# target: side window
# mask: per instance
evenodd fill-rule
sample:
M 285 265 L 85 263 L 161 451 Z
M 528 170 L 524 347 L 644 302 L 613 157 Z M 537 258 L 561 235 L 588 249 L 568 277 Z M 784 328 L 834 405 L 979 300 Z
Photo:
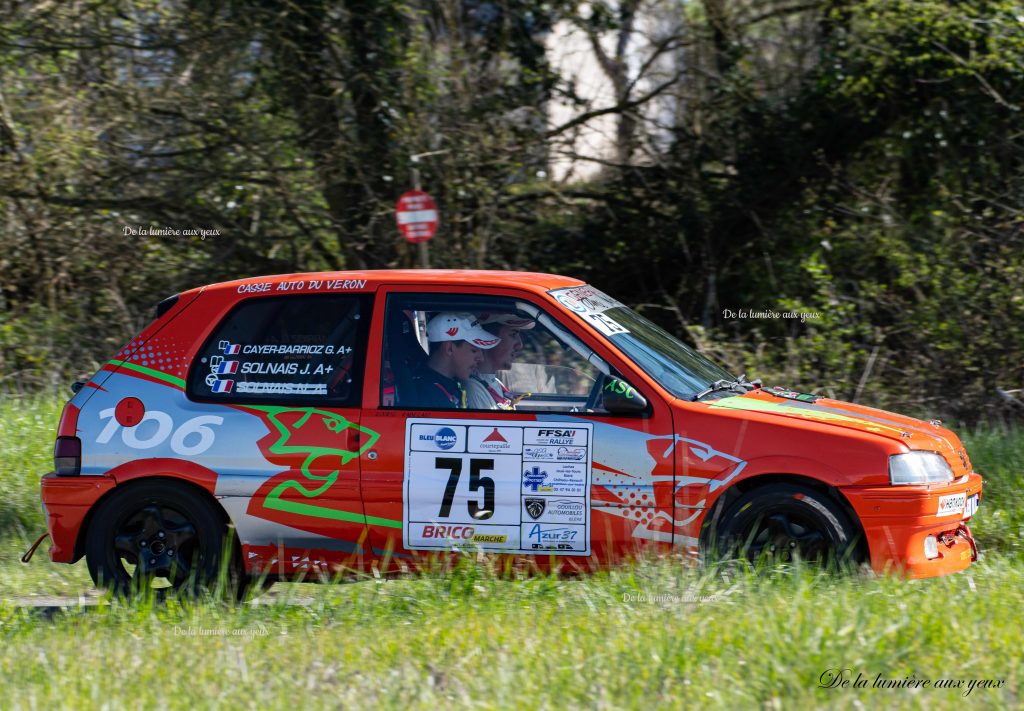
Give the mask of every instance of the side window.
M 323 404 L 337 406 L 359 406 L 371 301 L 368 295 L 311 295 L 258 298 L 243 302 L 229 313 L 201 349 L 189 369 L 188 395 L 194 399 L 221 402 L 276 404 Z
M 386 407 L 423 410 L 448 409 L 489 410 L 513 410 L 523 412 L 602 412 L 601 387 L 608 366 L 553 320 L 531 304 L 511 298 L 464 295 L 410 294 L 390 294 L 386 305 L 381 402 Z
M 538 324 L 532 329 L 521 331 L 522 349 L 507 370 L 500 372 L 508 388 L 518 394 L 529 394 L 521 402 L 524 410 L 570 410 L 584 406 L 602 377 L 602 372 L 544 326 Z

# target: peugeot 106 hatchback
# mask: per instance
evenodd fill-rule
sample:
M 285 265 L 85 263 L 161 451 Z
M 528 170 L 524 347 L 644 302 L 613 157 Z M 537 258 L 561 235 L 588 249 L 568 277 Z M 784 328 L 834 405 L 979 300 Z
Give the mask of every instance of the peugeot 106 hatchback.
M 415 567 L 436 555 L 476 549 L 559 570 L 591 570 L 648 551 L 681 551 L 695 558 L 719 549 L 753 558 L 846 559 L 923 578 L 962 570 L 978 557 L 968 522 L 978 509 L 982 486 L 958 437 L 935 420 L 929 422 L 818 396 L 752 384 L 726 371 L 615 299 L 575 279 L 547 274 L 427 270 L 297 274 L 254 278 L 191 289 L 160 303 L 154 321 L 113 356 L 65 405 L 57 434 L 54 471 L 42 478 L 42 491 L 53 561 L 73 563 L 84 557 L 95 582 L 122 591 L 139 579 L 174 588 L 210 582 L 223 566 L 247 576 L 291 579 L 344 570 L 391 572 Z

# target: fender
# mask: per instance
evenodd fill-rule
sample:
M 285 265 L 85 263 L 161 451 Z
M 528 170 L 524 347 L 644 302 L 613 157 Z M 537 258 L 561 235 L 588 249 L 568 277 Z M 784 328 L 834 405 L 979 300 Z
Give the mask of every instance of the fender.
M 132 480 L 145 477 L 167 477 L 185 480 L 202 488 L 214 496 L 216 487 L 217 477 L 216 472 L 203 466 L 183 459 L 165 458 L 150 458 L 134 460 L 118 466 L 108 471 L 106 475 L 114 479 L 117 486 L 121 486 Z
M 862 525 L 852 506 L 839 487 L 848 485 L 851 481 L 851 477 L 828 465 L 814 459 L 784 455 L 769 455 L 749 460 L 742 473 L 727 485 L 709 493 L 705 506 L 701 511 L 695 522 L 699 539 L 704 545 L 704 539 L 716 508 L 724 495 L 734 491 L 738 484 L 760 476 L 786 477 L 790 476 L 808 479 L 827 487 L 835 492 L 840 504 L 847 509 L 855 526 L 862 529 Z
M 200 487 L 214 497 L 217 478 L 216 472 L 200 465 L 185 460 L 169 458 L 149 458 L 130 461 L 107 471 L 103 477 L 78 477 L 82 480 L 101 480 L 107 482 L 113 480 L 113 484 L 104 488 L 101 496 L 96 497 L 87 510 L 82 511 L 82 517 L 77 528 L 78 533 L 75 538 L 74 553 L 69 562 L 77 561 L 84 553 L 84 542 L 93 514 L 102 501 L 119 487 L 136 479 L 158 477 L 178 479 Z M 231 520 L 225 511 L 225 520 Z M 67 551 L 62 551 L 63 555 L 67 558 Z M 51 550 L 51 559 L 56 561 L 53 555 Z
M 747 461 L 747 465 L 744 470 L 731 484 L 737 483 L 755 476 L 767 474 L 791 474 L 819 480 L 836 488 L 850 485 L 854 483 L 853 478 L 842 472 L 834 467 L 817 460 L 804 457 L 780 454 L 753 458 Z
M 735 486 L 754 477 L 766 475 L 784 476 L 791 475 L 811 479 L 836 490 L 851 483 L 851 478 L 833 467 L 816 460 L 788 455 L 769 455 L 748 460 L 742 472 L 726 486 L 717 489 L 709 493 L 704 510 L 709 512 L 722 495 L 734 489 Z

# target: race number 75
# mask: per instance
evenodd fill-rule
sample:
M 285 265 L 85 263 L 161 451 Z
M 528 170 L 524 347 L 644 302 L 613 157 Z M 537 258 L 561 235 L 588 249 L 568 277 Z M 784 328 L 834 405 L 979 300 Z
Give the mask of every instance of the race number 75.
M 476 492 L 483 488 L 483 506 L 476 500 L 469 500 L 467 504 L 469 516 L 476 520 L 485 520 L 493 517 L 495 506 L 495 483 L 491 477 L 480 475 L 485 471 L 491 471 L 495 468 L 493 459 L 485 459 L 471 458 L 469 462 L 469 492 Z M 435 462 L 436 469 L 449 471 L 449 476 L 443 495 L 438 517 L 449 518 L 454 498 L 463 469 L 463 459 L 454 457 L 436 457 Z

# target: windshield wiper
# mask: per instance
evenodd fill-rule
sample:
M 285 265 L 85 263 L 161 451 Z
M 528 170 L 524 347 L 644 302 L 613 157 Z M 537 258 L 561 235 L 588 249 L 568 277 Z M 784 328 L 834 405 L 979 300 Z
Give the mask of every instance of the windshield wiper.
M 691 400 L 695 402 L 700 400 L 708 395 L 718 392 L 738 389 L 740 392 L 745 393 L 755 388 L 760 383 L 759 379 L 752 383 L 745 380 L 745 373 L 738 376 L 735 380 L 718 380 L 706 389 L 694 395 Z

